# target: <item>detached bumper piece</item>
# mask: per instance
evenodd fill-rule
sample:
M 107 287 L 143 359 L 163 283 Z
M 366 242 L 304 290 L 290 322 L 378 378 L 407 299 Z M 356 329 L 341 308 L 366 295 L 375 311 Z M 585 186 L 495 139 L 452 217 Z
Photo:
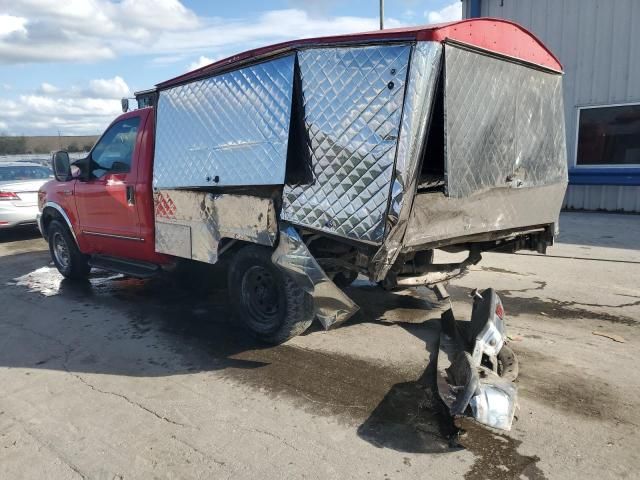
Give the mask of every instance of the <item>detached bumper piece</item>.
M 441 317 L 442 325 L 437 366 L 437 384 L 439 395 L 448 408 L 453 417 L 471 414 L 477 422 L 496 429 L 510 431 L 517 405 L 517 388 L 514 382 L 518 373 L 518 362 L 513 352 L 506 344 L 504 310 L 500 299 L 493 289 L 488 289 L 480 293 L 474 292 L 474 302 L 471 322 L 457 322 L 451 309 L 444 312 Z

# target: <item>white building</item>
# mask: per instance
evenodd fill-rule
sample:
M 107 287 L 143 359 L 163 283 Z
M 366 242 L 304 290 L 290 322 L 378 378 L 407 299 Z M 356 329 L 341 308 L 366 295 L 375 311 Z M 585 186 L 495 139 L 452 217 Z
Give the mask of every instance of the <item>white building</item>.
M 565 200 L 565 207 L 579 209 L 640 212 L 640 0 L 462 0 L 464 17 L 496 17 L 511 20 L 525 27 L 541 39 L 562 62 L 565 72 L 564 90 L 569 176 L 570 185 Z

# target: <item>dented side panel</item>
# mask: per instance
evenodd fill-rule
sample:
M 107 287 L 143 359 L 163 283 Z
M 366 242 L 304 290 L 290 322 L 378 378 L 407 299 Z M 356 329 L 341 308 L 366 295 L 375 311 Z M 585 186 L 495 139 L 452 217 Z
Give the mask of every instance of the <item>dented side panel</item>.
M 447 44 L 445 48 L 445 178 L 447 195 L 454 198 L 463 198 L 484 190 L 495 188 L 526 188 L 567 182 L 567 169 L 561 75 Z
M 273 199 L 247 195 L 227 194 L 219 194 L 182 190 L 163 190 L 155 193 L 154 199 L 156 222 L 156 252 L 168 254 L 209 263 L 216 263 L 218 258 L 218 246 L 222 238 L 247 241 L 273 247 L 277 234 L 277 222 Z

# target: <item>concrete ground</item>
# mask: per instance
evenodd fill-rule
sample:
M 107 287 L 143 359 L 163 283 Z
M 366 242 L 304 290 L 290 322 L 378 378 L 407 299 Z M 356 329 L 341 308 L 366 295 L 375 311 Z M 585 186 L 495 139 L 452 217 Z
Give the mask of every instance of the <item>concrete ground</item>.
M 451 286 L 457 318 L 470 318 L 469 288 L 495 286 L 504 301 L 512 344 L 520 359 L 519 414 L 511 433 L 498 436 L 480 428 L 470 428 L 453 448 L 446 438 L 448 424 L 430 393 L 429 355 L 437 349 L 438 315 L 425 309 L 422 294 L 390 295 L 361 282 L 349 292 L 364 308 L 355 319 L 329 333 L 316 329 L 279 347 L 266 348 L 249 341 L 230 316 L 225 292 L 177 289 L 167 280 L 140 281 L 109 274 L 94 274 L 89 284 L 65 282 L 51 265 L 45 243 L 30 231 L 0 234 L 0 478 L 267 478 L 496 478 L 636 478 L 640 465 L 640 350 L 640 216 L 566 213 L 561 216 L 562 238 L 547 254 L 486 254 L 483 261 Z M 593 332 L 622 337 L 622 344 Z

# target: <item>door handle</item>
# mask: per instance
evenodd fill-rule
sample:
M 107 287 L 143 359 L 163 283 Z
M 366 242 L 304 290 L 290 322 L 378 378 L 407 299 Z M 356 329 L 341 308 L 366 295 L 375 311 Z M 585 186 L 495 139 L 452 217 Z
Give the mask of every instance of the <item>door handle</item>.
M 126 197 L 128 205 L 134 205 L 135 203 L 135 187 L 133 186 L 128 185 L 126 188 Z

